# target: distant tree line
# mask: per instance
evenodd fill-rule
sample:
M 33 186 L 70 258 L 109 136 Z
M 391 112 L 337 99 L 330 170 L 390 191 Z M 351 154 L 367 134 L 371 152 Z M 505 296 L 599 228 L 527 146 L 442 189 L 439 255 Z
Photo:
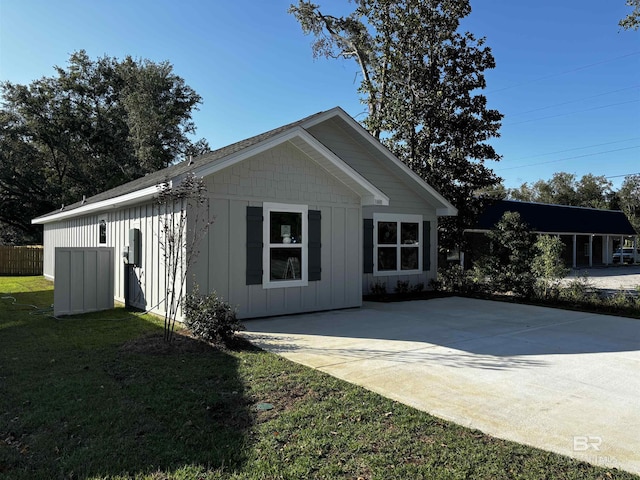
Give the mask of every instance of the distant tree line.
M 189 138 L 196 130 L 191 116 L 201 102 L 201 97 L 173 72 L 173 67 L 167 62 L 156 63 L 149 60 L 137 60 L 130 57 L 120 60 L 107 56 L 93 60 L 82 50 L 72 54 L 66 67 L 55 67 L 55 76 L 39 78 L 27 85 L 4 82 L 0 84 L 1 105 L 0 110 L 0 243 L 28 243 L 41 241 L 41 227 L 29 224 L 32 218 L 119 185 L 165 167 L 190 155 L 209 150 L 206 140 L 192 142 Z

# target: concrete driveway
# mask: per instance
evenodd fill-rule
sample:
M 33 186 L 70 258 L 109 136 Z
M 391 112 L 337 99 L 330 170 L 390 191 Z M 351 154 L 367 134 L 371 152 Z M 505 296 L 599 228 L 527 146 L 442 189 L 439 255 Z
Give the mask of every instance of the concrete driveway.
M 592 463 L 640 473 L 640 320 L 559 310 L 547 308 L 453 297 L 433 300 L 395 303 L 365 303 L 364 308 L 245 321 L 246 335 L 253 343 L 296 362 L 309 366 L 432 414 L 504 439 L 512 440 L 563 454 Z
M 587 268 L 572 270 L 564 280 L 565 283 L 580 277 L 586 277 L 589 284 L 598 289 L 613 292 L 620 290 L 629 291 L 636 291 L 640 286 L 640 266 L 634 265 L 619 265 L 614 267 L 601 267 Z

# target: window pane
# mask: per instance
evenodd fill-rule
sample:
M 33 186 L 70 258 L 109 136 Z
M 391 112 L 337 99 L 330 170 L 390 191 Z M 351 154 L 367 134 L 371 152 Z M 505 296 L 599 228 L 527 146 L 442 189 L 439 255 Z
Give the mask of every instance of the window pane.
M 401 248 L 401 270 L 419 270 L 419 248 Z
M 280 212 L 270 212 L 270 243 L 301 243 L 302 239 L 302 213 Z
M 379 247 L 378 250 L 378 271 L 393 271 L 397 270 L 397 248 L 393 247 Z
M 419 240 L 419 225 L 416 223 L 401 223 L 401 243 L 404 245 L 417 245 Z
M 301 279 L 301 266 L 302 248 L 270 248 L 270 281 Z
M 104 220 L 100 220 L 99 225 L 99 243 L 102 244 L 106 244 L 106 221 Z
M 378 244 L 397 244 L 397 222 L 378 222 Z

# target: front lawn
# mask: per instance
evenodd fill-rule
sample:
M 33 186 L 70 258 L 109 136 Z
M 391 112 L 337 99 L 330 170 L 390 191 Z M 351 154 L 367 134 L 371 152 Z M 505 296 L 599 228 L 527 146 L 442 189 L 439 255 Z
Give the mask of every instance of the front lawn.
M 139 316 L 119 308 L 108 312 L 58 319 L 48 316 L 53 297 L 51 284 L 40 277 L 0 277 L 0 297 L 12 297 L 0 299 L 0 479 L 101 479 L 105 478 L 174 479 L 394 479 L 638 479 L 629 473 L 595 467 L 565 457 L 484 435 L 480 432 L 460 427 L 269 353 L 248 347 L 240 351 L 222 351 L 180 334 L 171 349 L 162 344 L 162 323 L 152 316 Z

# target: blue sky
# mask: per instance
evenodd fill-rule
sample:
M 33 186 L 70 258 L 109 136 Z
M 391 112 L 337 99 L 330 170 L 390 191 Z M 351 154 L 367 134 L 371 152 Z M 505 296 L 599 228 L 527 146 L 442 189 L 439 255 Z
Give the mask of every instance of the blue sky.
M 53 65 L 64 66 L 72 52 L 84 48 L 92 58 L 104 56 L 147 58 L 157 62 L 168 60 L 180 76 L 203 97 L 204 102 L 194 117 L 198 130 L 196 138 L 205 137 L 214 149 L 337 105 L 359 120 L 363 118 L 365 109 L 359 102 L 357 68 L 354 62 L 311 58 L 310 37 L 305 37 L 294 18 L 286 13 L 290 0 L 171 0 L 0 0 L 0 80 L 26 84 L 40 77 L 54 75 Z M 630 10 L 623 0 L 574 0 L 526 2 L 510 0 L 470 0 L 473 11 L 462 26 L 479 37 L 484 36 L 496 57 L 497 68 L 487 73 L 489 105 L 505 114 L 500 138 L 492 142 L 504 159 L 492 166 L 509 187 L 548 178 L 556 171 L 611 176 L 617 188 L 622 180 L 621 175 L 640 172 L 640 32 L 621 31 L 617 24 Z M 317 0 L 325 13 L 342 14 L 351 10 L 347 0 Z

